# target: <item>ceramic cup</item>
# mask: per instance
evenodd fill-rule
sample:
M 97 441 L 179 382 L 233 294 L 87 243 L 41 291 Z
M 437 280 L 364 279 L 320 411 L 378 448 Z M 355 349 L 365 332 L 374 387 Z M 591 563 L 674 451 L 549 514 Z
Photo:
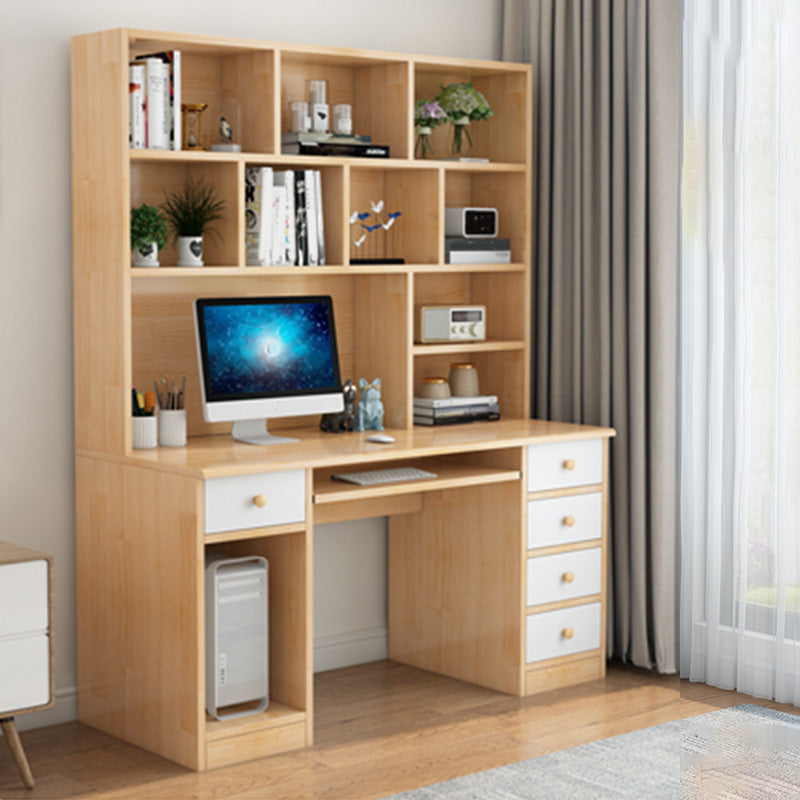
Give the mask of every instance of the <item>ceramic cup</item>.
M 419 393 L 419 397 L 436 399 L 447 398 L 451 396 L 450 386 L 445 378 L 441 377 L 427 377 L 422 379 Z
M 453 396 L 471 397 L 479 395 L 479 387 L 477 370 L 474 364 L 470 363 L 454 363 L 450 365 L 449 381 L 450 389 Z
M 186 445 L 187 438 L 186 425 L 186 413 L 185 409 L 175 410 L 165 410 L 161 409 L 158 414 L 158 443 L 162 446 L 180 447 Z
M 155 416 L 132 416 L 132 447 L 135 449 L 150 449 L 157 447 L 157 421 Z

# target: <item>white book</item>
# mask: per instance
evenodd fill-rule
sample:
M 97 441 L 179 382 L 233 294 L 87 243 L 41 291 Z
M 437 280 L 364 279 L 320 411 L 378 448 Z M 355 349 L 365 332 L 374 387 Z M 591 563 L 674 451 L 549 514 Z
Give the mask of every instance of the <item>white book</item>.
M 146 145 L 145 110 L 145 86 L 146 70 L 144 64 L 129 64 L 129 144 L 132 149 L 144 149 Z
M 314 170 L 305 170 L 305 187 L 306 209 L 308 254 L 307 264 L 310 266 L 315 266 L 319 264 L 319 256 L 317 210 L 315 182 Z
M 147 145 L 147 149 L 169 149 L 170 120 L 169 115 L 169 65 L 163 62 L 159 57 L 142 59 L 146 69 L 145 91 L 146 95 Z
M 286 186 L 272 184 L 272 212 L 271 219 L 272 223 L 271 242 L 271 255 L 270 264 L 275 265 L 284 265 L 285 253 L 286 205 Z
M 435 398 L 413 397 L 413 403 L 415 407 L 442 408 L 455 406 L 478 405 L 490 405 L 498 403 L 498 397 L 494 395 L 479 395 L 470 397 L 457 396 L 446 398 Z
M 175 50 L 171 52 L 173 56 L 171 80 L 172 81 L 171 102 L 172 142 L 172 149 L 178 151 L 182 149 L 182 115 L 181 111 L 182 95 L 182 78 L 181 51 Z
M 272 221 L 271 210 L 272 188 L 272 169 L 268 167 L 245 167 L 245 230 L 246 266 L 265 266 L 269 264 L 272 252 L 271 243 Z
M 294 172 L 290 170 L 274 172 L 274 184 L 285 186 L 285 209 L 286 217 L 284 231 L 284 258 L 282 263 L 292 266 L 297 263 L 295 220 L 295 205 Z
M 318 261 L 319 265 L 326 265 L 326 258 L 324 238 L 324 222 L 321 181 L 321 170 L 315 170 L 315 190 L 317 214 L 318 253 Z

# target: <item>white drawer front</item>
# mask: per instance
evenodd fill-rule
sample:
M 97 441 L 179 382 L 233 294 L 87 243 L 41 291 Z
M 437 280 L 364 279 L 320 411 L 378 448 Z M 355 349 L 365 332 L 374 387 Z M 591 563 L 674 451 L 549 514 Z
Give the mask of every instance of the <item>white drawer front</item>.
M 26 637 L 0 639 L 0 717 L 4 713 L 47 704 L 49 700 L 49 650 L 48 637 L 45 633 Z
M 214 478 L 205 481 L 205 532 L 209 534 L 218 532 L 301 522 L 305 520 L 305 470 L 293 470 L 289 471 Z
M 598 540 L 602 538 L 602 493 L 597 492 L 584 495 L 575 495 L 566 497 L 529 501 L 527 523 L 527 548 L 532 549 L 583 541 Z
M 528 446 L 528 492 L 538 491 L 602 483 L 603 439 L 567 441 Z
M 0 566 L 0 637 L 25 633 L 46 631 L 48 627 L 48 580 L 47 561 L 43 560 L 6 564 Z
M 528 663 L 544 660 L 599 648 L 601 643 L 601 605 L 599 602 L 561 610 L 529 615 L 527 619 L 526 646 L 526 659 Z M 571 638 L 567 637 L 571 631 Z
M 601 548 L 592 549 L 527 559 L 527 604 L 531 606 L 597 594 L 602 591 L 601 558 Z

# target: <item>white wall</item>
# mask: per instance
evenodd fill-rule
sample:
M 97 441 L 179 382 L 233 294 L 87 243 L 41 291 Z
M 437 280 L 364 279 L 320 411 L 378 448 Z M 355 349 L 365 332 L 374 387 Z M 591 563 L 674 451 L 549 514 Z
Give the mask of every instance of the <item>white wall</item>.
M 116 27 L 133 27 L 270 40 L 482 58 L 499 58 L 501 0 L 371 0 L 304 0 L 298 3 L 285 0 L 32 0 L 0 0 L 0 376 L 3 411 L 0 423 L 0 539 L 52 553 L 56 564 L 56 681 L 58 702 L 55 710 L 26 716 L 23 727 L 74 718 L 76 681 L 72 401 L 69 38 L 76 34 Z M 315 536 L 316 630 L 317 664 L 328 669 L 350 659 L 380 657 L 385 651 L 386 605 L 386 520 L 371 520 L 352 525 L 321 525 Z

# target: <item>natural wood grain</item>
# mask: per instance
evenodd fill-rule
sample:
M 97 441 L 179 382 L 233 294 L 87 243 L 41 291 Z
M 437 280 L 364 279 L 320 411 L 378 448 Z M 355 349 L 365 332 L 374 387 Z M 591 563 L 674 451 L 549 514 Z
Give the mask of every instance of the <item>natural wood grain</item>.
M 519 481 L 434 492 L 426 495 L 423 513 L 391 518 L 389 528 L 389 648 L 390 658 L 514 694 L 521 694 L 520 667 L 523 657 L 520 636 L 521 591 L 518 559 L 520 524 Z
M 94 487 L 92 491 L 77 494 L 77 584 L 79 715 L 84 722 L 196 769 L 204 768 L 205 752 L 204 729 L 205 673 L 202 596 L 203 558 L 201 524 L 197 509 L 201 507 L 202 481 L 177 475 L 165 475 L 146 469 L 90 458 L 76 459 L 77 485 Z
M 31 769 L 17 731 L 13 717 L 2 717 L 0 720 L 0 726 L 20 775 L 26 788 L 30 789 L 34 789 L 34 780 Z
M 520 699 L 390 662 L 379 662 L 320 674 L 315 677 L 317 741 L 313 748 L 197 774 L 75 722 L 21 733 L 37 778 L 37 789 L 26 794 L 17 777 L 10 754 L 0 747 L 0 795 L 7 800 L 100 797 L 145 800 L 194 797 L 205 798 L 377 798 L 676 719 L 687 713 L 702 713 L 729 704 L 764 701 L 682 682 L 676 678 L 614 664 L 605 679 Z M 680 699 L 686 689 L 702 693 L 697 698 Z M 777 706 L 797 714 L 797 708 Z

